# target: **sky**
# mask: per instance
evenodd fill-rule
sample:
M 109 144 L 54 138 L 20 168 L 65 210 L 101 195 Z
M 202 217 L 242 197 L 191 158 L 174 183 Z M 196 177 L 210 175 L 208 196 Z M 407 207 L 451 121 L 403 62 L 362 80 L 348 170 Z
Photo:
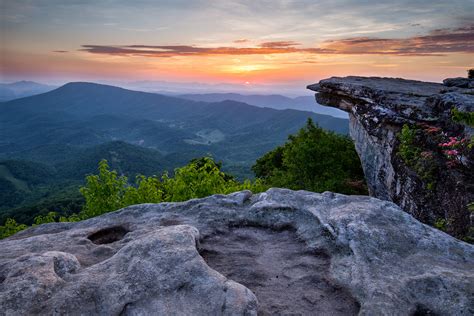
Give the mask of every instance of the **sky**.
M 474 0 L 402 0 L 398 1 L 370 0 L 325 0 L 321 1 L 249 0 L 186 0 L 153 1 L 139 0 L 67 0 L 0 0 L 1 36 L 0 81 L 32 80 L 56 84 L 72 81 L 126 81 L 159 80 L 175 82 L 225 83 L 248 85 L 306 85 L 328 77 L 352 75 L 400 77 L 430 81 L 440 81 L 446 77 L 465 76 L 467 68 L 474 68 Z

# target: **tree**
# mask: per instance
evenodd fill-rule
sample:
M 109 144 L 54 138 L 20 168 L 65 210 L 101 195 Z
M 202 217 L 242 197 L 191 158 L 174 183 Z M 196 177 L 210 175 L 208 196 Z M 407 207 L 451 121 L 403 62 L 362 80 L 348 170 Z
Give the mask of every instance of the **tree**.
M 8 218 L 10 219 L 7 219 L 4 225 L 5 226 L 0 226 L 0 239 L 5 238 L 18 232 L 27 228 L 27 226 L 23 224 L 18 224 L 14 219 Z
M 116 170 L 110 171 L 109 166 L 106 160 L 99 161 L 98 175 L 90 175 L 86 177 L 86 186 L 81 188 L 80 191 L 84 197 L 86 202 L 83 211 L 80 213 L 87 218 L 99 215 L 111 211 L 119 209 L 124 206 L 123 198 L 126 192 L 128 179 L 124 176 L 118 176 Z
M 315 125 L 312 120 L 308 119 L 306 126 L 295 135 L 289 136 L 288 142 L 261 157 L 252 168 L 256 176 L 262 178 L 267 185 L 295 189 L 303 189 L 317 192 L 321 192 L 326 190 L 350 194 L 366 194 L 361 165 L 352 141 L 346 136 L 342 136 L 322 129 Z
M 142 203 L 153 203 L 183 201 L 194 198 L 200 198 L 215 194 L 225 194 L 242 190 L 250 190 L 256 193 L 264 191 L 268 188 L 260 179 L 253 181 L 247 180 L 242 183 L 236 181 L 234 177 L 221 171 L 221 164 L 215 162 L 211 157 L 202 157 L 191 161 L 188 165 L 175 170 L 174 177 L 169 177 L 166 172 L 161 178 L 156 176 L 148 177 L 141 175 L 137 176 L 134 184 L 128 183 L 128 179 L 123 176 L 119 176 L 115 170 L 111 171 L 106 160 L 99 161 L 98 174 L 86 176 L 86 185 L 80 189 L 85 199 L 84 209 L 78 214 L 73 214 L 67 217 L 59 215 L 55 212 L 50 212 L 46 215 L 36 217 L 34 226 L 52 222 L 73 222 L 93 217 L 131 205 Z M 7 219 L 6 224 L 0 227 L 0 238 L 5 238 L 21 230 L 26 229 L 26 225 L 18 224 L 12 219 Z

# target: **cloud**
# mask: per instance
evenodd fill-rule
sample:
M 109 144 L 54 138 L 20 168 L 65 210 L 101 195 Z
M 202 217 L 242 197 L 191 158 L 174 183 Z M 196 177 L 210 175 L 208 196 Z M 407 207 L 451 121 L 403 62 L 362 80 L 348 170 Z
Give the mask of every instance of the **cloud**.
M 250 40 L 245 38 L 241 38 L 243 39 L 238 39 L 233 41 L 233 43 L 238 43 L 236 44 L 242 43 L 246 43 L 250 42 Z
M 55 50 L 51 52 L 58 53 L 66 53 L 69 51 L 65 50 Z
M 271 42 L 266 42 L 259 44 L 259 47 L 266 48 L 284 48 L 301 45 L 300 43 L 292 41 L 273 41 Z
M 324 41 L 319 47 L 310 48 L 298 47 L 300 43 L 293 41 L 280 41 L 264 42 L 254 47 L 235 47 L 231 46 L 219 47 L 203 47 L 191 45 L 121 45 L 117 46 L 99 45 L 82 45 L 81 51 L 100 54 L 123 56 L 166 57 L 181 56 L 233 55 L 262 55 L 299 53 L 312 54 L 382 55 L 415 56 L 438 56 L 450 53 L 474 53 L 474 24 L 452 29 L 436 29 L 426 35 L 397 39 L 390 38 L 358 37 Z M 233 42 L 244 43 L 248 40 L 242 39 Z
M 91 53 L 124 56 L 166 57 L 181 56 L 218 55 L 251 55 L 274 54 L 293 53 L 298 51 L 298 49 L 284 46 L 282 47 L 203 47 L 184 45 L 159 45 L 155 46 L 145 45 L 107 46 L 101 45 L 83 45 L 81 51 L 86 51 Z
M 474 25 L 469 25 L 453 29 L 440 29 L 434 30 L 426 35 L 399 39 L 360 37 L 349 38 L 338 40 L 331 40 L 323 43 L 322 48 L 331 51 L 336 54 L 354 54 L 358 55 L 367 54 L 392 55 L 409 56 L 442 55 L 449 53 L 474 53 Z

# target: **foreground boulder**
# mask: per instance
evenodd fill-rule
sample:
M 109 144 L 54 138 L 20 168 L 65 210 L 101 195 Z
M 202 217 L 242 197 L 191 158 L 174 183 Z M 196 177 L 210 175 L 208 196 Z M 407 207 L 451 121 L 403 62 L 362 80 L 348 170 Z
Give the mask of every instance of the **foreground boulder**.
M 254 195 L 247 191 L 178 203 L 146 204 L 132 206 L 119 211 L 76 223 L 55 223 L 37 226 L 0 241 L 0 314 L 9 315 L 44 314 L 99 315 L 254 315 L 259 314 L 386 315 L 431 314 L 452 315 L 473 315 L 474 308 L 474 247 L 421 223 L 392 203 L 365 196 L 348 196 L 326 192 L 322 194 L 271 188 L 265 193 Z
M 471 212 L 474 207 L 474 79 L 462 78 L 446 79 L 443 84 L 391 78 L 365 77 L 333 77 L 307 87 L 317 92 L 316 97 L 318 103 L 339 108 L 349 113 L 350 123 L 350 132 L 361 160 L 370 194 L 381 199 L 392 201 L 421 221 L 437 227 L 459 238 L 474 242 L 474 227 Z

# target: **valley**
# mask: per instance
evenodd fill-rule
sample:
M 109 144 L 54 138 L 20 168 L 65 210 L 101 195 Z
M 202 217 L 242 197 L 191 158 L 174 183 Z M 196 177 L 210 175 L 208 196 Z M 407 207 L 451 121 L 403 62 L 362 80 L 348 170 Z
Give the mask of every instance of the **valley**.
M 231 100 L 192 100 L 151 93 L 128 90 L 112 86 L 81 82 L 67 84 L 50 92 L 0 103 L 0 109 L 3 114 L 0 118 L 0 190 L 4 192 L 0 212 L 0 222 L 11 216 L 30 225 L 33 217 L 27 215 L 40 205 L 45 210 L 58 205 L 73 205 L 72 209 L 77 210 L 81 200 L 78 190 L 86 175 L 94 173 L 100 160 L 106 158 L 112 169 L 132 180 L 139 174 L 148 176 L 161 174 L 166 171 L 173 175 L 173 169 L 187 164 L 191 159 L 204 156 L 211 156 L 217 161 L 221 161 L 223 170 L 240 180 L 254 178 L 251 167 L 259 157 L 286 141 L 288 136 L 298 131 L 309 118 L 325 129 L 342 134 L 348 134 L 348 123 L 346 119 L 304 111 L 254 106 L 243 102 Z M 28 170 L 28 176 L 19 174 L 20 170 Z M 60 212 L 71 212 L 60 207 Z M 275 97 L 267 96 L 267 102 Z M 262 101 L 266 96 L 258 96 Z

